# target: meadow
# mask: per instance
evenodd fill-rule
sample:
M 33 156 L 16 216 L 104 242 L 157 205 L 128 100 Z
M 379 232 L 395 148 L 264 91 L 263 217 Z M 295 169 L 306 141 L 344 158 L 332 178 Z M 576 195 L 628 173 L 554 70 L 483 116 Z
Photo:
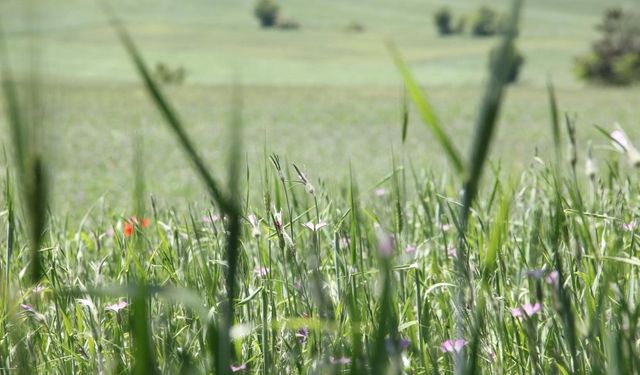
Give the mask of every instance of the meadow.
M 302 23 L 298 31 L 260 30 L 251 14 L 252 2 L 194 1 L 179 7 L 169 2 L 116 2 L 112 9 L 123 23 L 113 26 L 93 2 L 68 0 L 40 4 L 25 16 L 20 1 L 4 2 L 3 32 L 15 77 L 29 76 L 29 44 L 36 46 L 39 85 L 22 87 L 4 74 L 5 118 L 2 133 L 6 167 L 2 205 L 3 242 L 0 317 L 0 373 L 319 373 L 383 374 L 570 373 L 625 374 L 638 373 L 638 240 L 640 236 L 638 170 L 628 162 L 633 152 L 621 152 L 611 136 L 619 121 L 632 143 L 639 138 L 640 98 L 637 87 L 613 88 L 586 85 L 572 75 L 573 58 L 587 49 L 605 4 L 594 0 L 575 2 L 538 1 L 525 4 L 517 42 L 527 58 L 519 83 L 506 87 L 499 68 L 489 75 L 487 51 L 510 36 L 477 40 L 467 36 L 437 37 L 431 17 L 439 2 L 281 1 L 284 12 Z M 11 88 L 40 95 L 43 115 L 42 144 L 17 136 Z M 167 87 L 148 76 L 156 61 L 187 69 L 186 83 Z M 455 151 L 425 124 L 425 103 L 431 103 Z M 398 66 L 384 42 L 393 40 L 409 69 Z M 460 0 L 451 9 L 470 13 L 478 2 Z M 344 27 L 354 20 L 366 25 L 363 33 L 346 33 Z M 49 180 L 42 182 L 36 160 L 46 164 Z M 403 110 L 404 84 L 409 88 L 409 108 Z M 417 81 L 429 100 L 419 98 Z M 507 12 L 511 2 L 495 2 Z

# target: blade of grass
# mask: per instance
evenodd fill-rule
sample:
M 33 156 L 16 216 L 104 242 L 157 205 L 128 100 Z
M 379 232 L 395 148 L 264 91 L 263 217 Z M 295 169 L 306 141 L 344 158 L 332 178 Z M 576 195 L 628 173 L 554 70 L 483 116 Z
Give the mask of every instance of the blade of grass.
M 459 153 L 444 130 L 431 105 L 422 91 L 399 52 L 397 48 L 393 43 L 389 42 L 387 48 L 397 68 L 402 76 L 406 89 L 414 102 L 423 121 L 431 130 L 440 146 L 445 150 L 446 154 L 452 163 L 456 171 L 461 174 L 464 172 L 464 166 Z M 406 128 L 406 124 L 403 128 L 403 141 Z

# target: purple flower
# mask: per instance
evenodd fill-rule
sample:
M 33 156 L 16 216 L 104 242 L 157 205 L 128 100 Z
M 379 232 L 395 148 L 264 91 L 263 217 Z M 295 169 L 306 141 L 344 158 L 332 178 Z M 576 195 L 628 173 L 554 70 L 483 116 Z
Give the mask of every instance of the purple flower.
M 233 373 L 239 372 L 247 369 L 247 367 L 245 363 L 241 363 L 243 364 L 234 365 L 230 365 L 230 368 Z
M 375 190 L 374 193 L 377 197 L 382 197 L 386 195 L 387 193 L 387 191 L 383 188 L 379 188 Z
M 523 317 L 530 317 L 534 315 L 540 311 L 542 306 L 541 305 L 541 304 L 537 302 L 538 303 L 532 304 L 526 303 L 520 307 L 514 308 L 511 310 L 512 316 L 516 318 Z
M 105 308 L 106 311 L 111 311 L 115 313 L 117 313 L 122 310 L 128 306 L 128 303 L 125 301 L 119 301 L 119 302 L 109 305 L 108 304 Z
M 379 254 L 384 257 L 391 257 L 395 246 L 395 241 L 393 236 L 387 234 L 383 234 L 379 236 L 378 242 L 378 246 Z
M 410 254 L 411 254 L 415 253 L 416 249 L 416 247 L 410 244 L 409 244 L 404 248 L 405 253 Z
M 461 352 L 463 348 L 467 343 L 467 341 L 463 339 L 451 339 L 447 340 L 442 343 L 440 348 L 442 352 L 453 352 L 457 353 Z
M 449 246 L 447 250 L 447 255 L 452 258 L 457 258 L 457 248 L 453 246 Z
M 297 337 L 300 344 L 304 344 L 307 340 L 308 334 L 308 328 L 306 327 L 302 327 L 297 331 L 296 336 Z
M 265 277 L 268 273 L 270 271 L 269 268 L 263 267 L 259 267 L 254 270 L 254 272 L 255 274 L 260 277 Z
M 546 276 L 545 280 L 548 284 L 553 285 L 557 285 L 559 280 L 559 273 L 557 270 L 553 270 Z
M 20 304 L 20 306 L 25 312 L 34 314 L 36 313 L 35 309 L 31 306 L 27 304 Z

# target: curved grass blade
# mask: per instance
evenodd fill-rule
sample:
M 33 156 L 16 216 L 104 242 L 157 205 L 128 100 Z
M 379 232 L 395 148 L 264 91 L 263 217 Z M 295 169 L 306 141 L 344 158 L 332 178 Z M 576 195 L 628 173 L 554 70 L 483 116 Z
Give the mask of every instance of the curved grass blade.
M 104 10 L 109 14 L 111 24 L 134 64 L 136 69 L 153 101 L 185 151 L 214 199 L 221 207 L 224 212 L 231 211 L 231 207 L 220 189 L 218 184 L 212 175 L 187 134 L 178 115 L 165 97 L 160 88 L 153 78 L 135 44 L 121 22 L 111 14 L 109 10 Z
M 443 147 L 448 157 L 452 163 L 457 173 L 463 174 L 464 166 L 459 153 L 444 130 L 440 122 L 436 116 L 430 103 L 429 103 L 396 47 L 393 43 L 387 43 L 387 48 L 397 67 L 406 85 L 406 89 L 414 102 L 423 121 L 430 128 L 439 144 Z M 406 129 L 406 124 L 403 130 L 403 142 Z
M 519 16 L 523 0 L 515 0 L 511 14 L 507 31 L 504 38 L 496 51 L 496 58 L 490 69 L 490 77 L 481 103 L 480 110 L 475 126 L 475 132 L 470 153 L 468 173 L 466 177 L 461 214 L 462 229 L 465 229 L 472 203 L 478 192 L 479 182 L 490 147 L 497 121 L 503 96 L 508 83 L 508 74 L 514 61 L 514 42 L 517 35 Z

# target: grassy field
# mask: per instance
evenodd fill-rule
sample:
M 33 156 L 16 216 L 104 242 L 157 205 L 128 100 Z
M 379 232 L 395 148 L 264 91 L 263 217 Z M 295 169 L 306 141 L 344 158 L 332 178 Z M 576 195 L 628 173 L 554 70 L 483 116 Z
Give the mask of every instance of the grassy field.
M 519 84 L 507 88 L 496 134 L 491 134 L 492 114 L 505 81 L 498 68 L 489 78 L 486 55 L 499 39 L 437 38 L 430 16 L 441 3 L 433 1 L 281 1 L 285 15 L 301 22 L 301 31 L 261 31 L 251 17 L 252 1 L 118 2 L 112 3 L 151 69 L 158 62 L 187 68 L 187 83 L 158 90 L 142 62 L 134 67 L 136 48 L 126 50 L 93 2 L 66 0 L 38 4 L 35 14 L 24 15 L 19 0 L 2 3 L 3 27 L 17 76 L 29 75 L 29 42 L 36 46 L 40 86 L 14 86 L 42 97 L 44 143 L 37 144 L 27 124 L 40 107 L 25 94 L 12 101 L 13 79 L 4 76 L 5 125 L 0 135 L 7 154 L 0 218 L 0 352 L 0 373 L 193 374 L 588 374 L 639 374 L 638 324 L 640 194 L 632 147 L 621 153 L 593 124 L 610 131 L 620 122 L 637 146 L 640 103 L 638 88 L 588 87 L 571 74 L 573 57 L 587 50 L 605 3 L 593 0 L 576 2 L 536 1 L 524 8 L 520 44 L 528 60 Z M 401 142 L 402 78 L 384 47 L 385 40 L 395 41 L 464 158 L 459 174 L 451 164 L 453 157 L 410 107 L 407 142 Z M 554 124 L 546 82 L 553 77 L 561 118 Z M 450 7 L 456 13 L 471 13 L 480 3 L 460 0 Z M 346 33 L 343 28 L 352 20 L 366 25 L 365 33 Z M 564 113 L 578 133 L 574 141 L 564 126 Z M 41 178 L 41 162 L 47 166 L 51 183 Z M 494 147 L 485 164 L 488 139 Z M 598 167 L 585 175 L 585 162 Z M 46 188 L 52 191 L 52 201 L 44 200 Z M 235 140 L 241 122 L 240 148 Z M 167 102 L 181 115 L 177 120 Z
M 469 137 L 486 71 L 488 49 L 497 42 L 492 38 L 478 40 L 467 36 L 437 38 L 431 15 L 441 3 L 409 0 L 391 4 L 384 2 L 334 1 L 282 2 L 283 13 L 302 22 L 300 31 L 261 31 L 251 13 L 251 1 L 194 1 L 178 7 L 167 1 L 114 2 L 114 10 L 123 17 L 150 65 L 160 62 L 187 68 L 187 83 L 178 88 L 169 88 L 169 94 L 213 165 L 225 158 L 225 124 L 229 106 L 229 86 L 236 76 L 244 86 L 245 146 L 250 166 L 262 164 L 265 148 L 312 169 L 321 179 L 343 183 L 350 162 L 358 172 L 356 177 L 367 187 L 377 182 L 390 167 L 392 150 L 415 161 L 417 167 L 444 171 L 439 149 L 412 114 L 410 140 L 404 149 L 399 144 L 401 82 L 384 47 L 385 40 L 394 40 L 425 87 L 449 132 L 464 144 Z M 187 173 L 184 159 L 167 133 L 163 131 L 131 65 L 104 17 L 94 2 L 64 0 L 37 6 L 35 27 L 25 22 L 20 0 L 4 3 L 5 29 L 16 61 L 21 61 L 28 41 L 34 42 L 40 56 L 39 64 L 45 84 L 46 125 L 57 146 L 51 152 L 56 206 L 63 212 L 83 212 L 104 193 L 113 205 L 126 207 L 131 180 L 132 140 L 136 132 L 144 133 L 150 191 L 171 204 L 183 204 L 186 199 L 203 197 L 202 192 Z M 640 96 L 637 89 L 586 88 L 572 75 L 572 59 L 587 50 L 604 5 L 598 1 L 567 2 L 538 1 L 527 4 L 523 19 L 521 46 L 527 58 L 520 82 L 510 91 L 494 158 L 503 160 L 508 171 L 530 164 L 535 149 L 548 150 L 546 83 L 550 76 L 558 88 L 561 107 L 570 113 L 578 113 L 580 143 L 596 135 L 592 124 L 609 125 L 619 120 L 633 136 L 639 135 L 632 121 L 640 114 Z M 469 14 L 479 5 L 473 1 L 460 1 L 450 7 L 455 14 Z M 346 33 L 343 28 L 353 20 L 365 25 L 365 33 Z M 86 175 L 83 170 L 101 171 Z M 506 2 L 495 4 L 505 10 Z M 17 70 L 29 65 L 20 62 Z

